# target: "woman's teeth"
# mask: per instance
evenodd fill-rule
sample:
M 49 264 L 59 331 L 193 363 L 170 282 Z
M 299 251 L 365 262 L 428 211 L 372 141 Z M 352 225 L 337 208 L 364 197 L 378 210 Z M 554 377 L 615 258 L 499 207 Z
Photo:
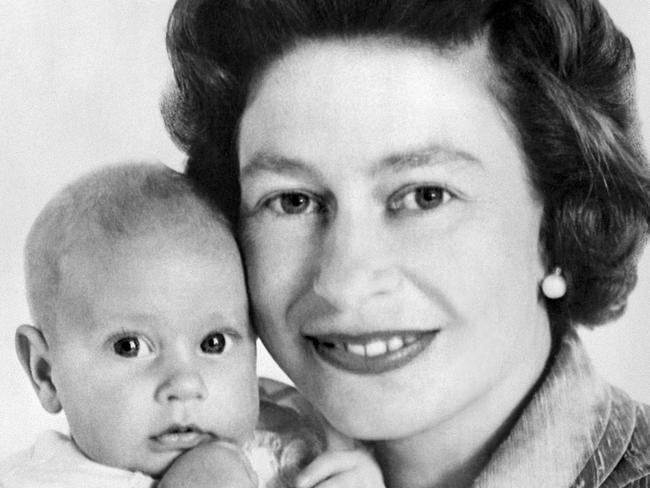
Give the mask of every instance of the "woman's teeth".
M 353 354 L 364 357 L 375 357 L 383 355 L 389 352 L 394 352 L 417 341 L 417 336 L 411 333 L 406 335 L 397 335 L 384 339 L 372 339 L 365 343 L 359 342 L 339 342 L 327 341 L 325 344 L 330 347 L 341 349 Z
M 329 334 L 321 336 L 307 336 L 313 346 L 313 350 L 319 358 L 334 367 L 355 374 L 380 374 L 401 368 L 416 358 L 431 345 L 439 330 L 416 331 L 412 330 L 399 333 L 387 332 L 354 336 L 345 334 Z

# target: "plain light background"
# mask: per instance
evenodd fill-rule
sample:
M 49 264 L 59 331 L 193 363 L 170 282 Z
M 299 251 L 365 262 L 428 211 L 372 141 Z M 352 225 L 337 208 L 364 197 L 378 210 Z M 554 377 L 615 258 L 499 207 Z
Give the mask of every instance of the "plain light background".
M 32 443 L 38 432 L 45 428 L 67 429 L 63 415 L 52 416 L 43 411 L 15 356 L 13 335 L 17 324 L 30 322 L 24 292 L 22 262 L 22 246 L 31 223 L 49 198 L 63 185 L 87 170 L 103 164 L 130 159 L 159 160 L 176 169 L 183 168 L 183 155 L 170 141 L 164 129 L 158 107 L 161 92 L 170 80 L 171 73 L 164 45 L 164 30 L 172 0 L 0 0 L 0 233 L 0 457 Z M 582 334 L 595 362 L 603 375 L 638 399 L 650 403 L 650 251 L 641 260 L 639 285 L 630 300 L 628 312 L 619 322 Z M 639 105 L 647 148 L 650 140 L 650 11 L 650 0 L 605 0 L 605 4 L 617 24 L 630 37 L 637 52 Z M 265 352 L 260 351 L 259 374 L 282 379 L 282 374 Z

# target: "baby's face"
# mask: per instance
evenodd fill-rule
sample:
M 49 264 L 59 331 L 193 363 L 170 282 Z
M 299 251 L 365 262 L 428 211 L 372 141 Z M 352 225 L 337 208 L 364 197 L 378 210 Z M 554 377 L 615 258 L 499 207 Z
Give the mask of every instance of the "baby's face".
M 52 378 L 76 443 L 88 457 L 103 464 L 159 476 L 178 455 L 204 441 L 218 439 L 240 443 L 251 435 L 257 418 L 258 405 L 254 337 L 249 325 L 247 299 L 239 253 L 233 240 L 225 231 L 210 244 L 211 251 L 169 242 L 162 246 L 160 236 L 133 240 L 112 248 L 108 256 L 74 256 L 74 261 L 66 272 L 58 312 L 57 329 L 51 341 Z

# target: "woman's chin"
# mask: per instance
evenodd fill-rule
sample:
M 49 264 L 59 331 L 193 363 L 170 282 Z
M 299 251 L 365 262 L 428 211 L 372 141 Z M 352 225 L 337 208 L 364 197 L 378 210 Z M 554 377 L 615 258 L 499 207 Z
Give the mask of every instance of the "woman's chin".
M 357 405 L 351 404 L 346 407 L 339 406 L 323 412 L 331 425 L 342 434 L 356 440 L 367 441 L 394 440 L 408 438 L 427 428 L 430 419 L 425 419 L 420 416 L 409 414 L 402 409 L 388 409 L 381 411 L 375 408 L 361 408 Z

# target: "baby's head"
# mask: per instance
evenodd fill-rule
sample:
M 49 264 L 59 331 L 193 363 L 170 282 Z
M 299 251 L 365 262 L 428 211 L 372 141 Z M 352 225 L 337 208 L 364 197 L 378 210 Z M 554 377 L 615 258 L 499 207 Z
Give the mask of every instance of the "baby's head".
M 254 336 L 250 326 L 242 262 L 231 229 L 223 214 L 181 175 L 159 164 L 129 164 L 99 170 L 73 183 L 56 196 L 39 215 L 26 241 L 27 289 L 34 326 L 20 326 L 16 334 L 17 352 L 45 410 L 54 413 L 64 409 L 74 441 L 89 458 L 102 464 L 159 476 L 179 454 L 203 441 L 218 439 L 240 444 L 252 435 L 258 410 Z

